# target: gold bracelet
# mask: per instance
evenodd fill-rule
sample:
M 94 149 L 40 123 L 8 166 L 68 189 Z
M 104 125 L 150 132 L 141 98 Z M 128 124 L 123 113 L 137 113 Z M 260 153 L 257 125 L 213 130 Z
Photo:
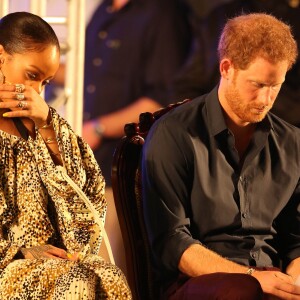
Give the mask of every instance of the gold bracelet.
M 249 268 L 246 272 L 246 274 L 251 275 L 255 272 L 255 269 L 253 268 Z
M 53 122 L 52 118 L 51 120 L 47 125 L 47 123 L 44 125 L 40 127 L 36 127 L 38 126 L 35 127 L 39 130 L 42 129 L 47 129 L 52 126 Z
M 50 138 L 46 138 L 45 141 L 46 144 L 49 144 L 57 142 L 55 136 L 54 138 L 48 137 Z

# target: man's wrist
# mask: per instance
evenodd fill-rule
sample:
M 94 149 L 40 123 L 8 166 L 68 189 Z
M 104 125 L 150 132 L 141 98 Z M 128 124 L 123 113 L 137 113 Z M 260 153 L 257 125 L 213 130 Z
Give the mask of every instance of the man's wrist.
M 255 269 L 253 268 L 248 268 L 246 272 L 246 274 L 251 275 L 255 272 Z

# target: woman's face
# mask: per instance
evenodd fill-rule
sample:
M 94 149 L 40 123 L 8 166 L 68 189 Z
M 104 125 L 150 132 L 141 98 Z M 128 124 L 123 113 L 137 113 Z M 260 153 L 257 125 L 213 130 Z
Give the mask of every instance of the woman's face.
M 21 54 L 17 53 L 11 55 L 5 52 L 2 46 L 0 45 L 2 49 L 2 56 L 5 60 L 2 66 L 2 72 L 6 78 L 6 82 L 13 84 L 20 83 L 31 86 L 35 89 L 36 92 L 40 94 L 43 90 L 44 86 L 53 78 L 59 66 L 59 52 L 56 46 L 50 45 L 42 51 L 38 52 L 26 52 Z

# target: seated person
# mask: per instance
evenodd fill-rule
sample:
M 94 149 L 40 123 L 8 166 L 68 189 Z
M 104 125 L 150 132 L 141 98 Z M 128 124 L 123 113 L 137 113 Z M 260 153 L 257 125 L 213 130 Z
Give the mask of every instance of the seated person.
M 279 118 L 270 112 L 287 72 L 291 68 L 297 57 L 297 46 L 289 26 L 268 14 L 247 14 L 228 20 L 223 30 L 218 44 L 220 82 L 212 91 L 166 114 L 152 126 L 143 149 L 142 168 L 145 218 L 154 260 L 160 272 L 164 298 L 171 299 L 300 299 L 300 286 L 294 285 L 300 272 L 300 130 Z
M 0 21 L 0 167 L 1 188 L 0 192 L 0 299 L 32 300 L 53 299 L 131 299 L 131 294 L 124 275 L 119 268 L 97 255 L 100 247 L 107 205 L 104 195 L 104 179 L 91 150 L 81 137 L 77 136 L 67 123 L 53 108 L 49 107 L 41 96 L 43 88 L 54 77 L 59 65 L 60 48 L 58 40 L 51 26 L 38 16 L 25 12 L 17 12 L 6 15 Z

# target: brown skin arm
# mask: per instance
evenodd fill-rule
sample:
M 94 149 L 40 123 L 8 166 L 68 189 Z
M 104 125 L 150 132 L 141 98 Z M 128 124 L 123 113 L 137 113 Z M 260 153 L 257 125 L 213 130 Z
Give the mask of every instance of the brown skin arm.
M 95 122 L 99 122 L 105 128 L 104 137 L 107 138 L 121 138 L 124 134 L 124 124 L 131 122 L 138 122 L 138 118 L 140 113 L 145 112 L 153 112 L 159 109 L 161 105 L 153 99 L 144 97 L 138 99 L 130 105 L 124 108 L 106 115 L 104 115 L 98 118 L 84 123 L 82 133 L 84 140 L 90 145 L 92 149 L 98 148 L 101 144 L 101 137 L 98 136 L 95 131 Z

